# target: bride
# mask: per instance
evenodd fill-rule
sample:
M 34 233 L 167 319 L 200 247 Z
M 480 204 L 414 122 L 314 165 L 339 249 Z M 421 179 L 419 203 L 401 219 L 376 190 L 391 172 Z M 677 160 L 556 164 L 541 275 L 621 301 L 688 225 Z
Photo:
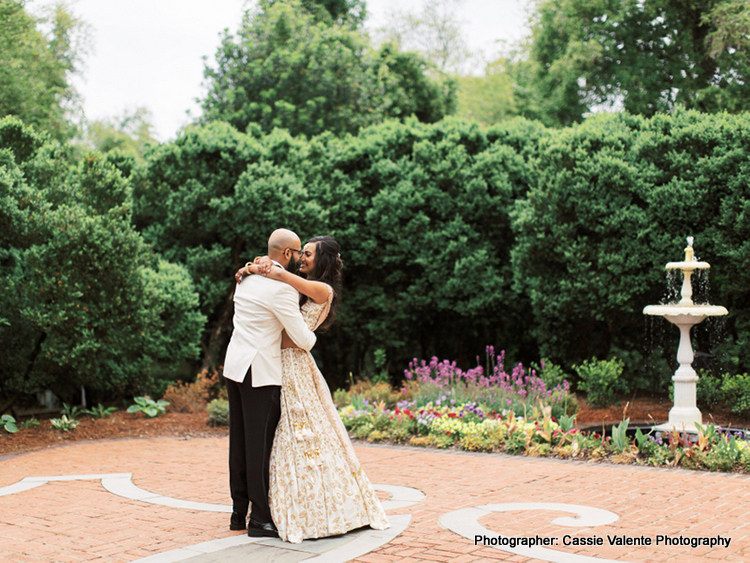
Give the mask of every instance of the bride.
M 295 346 L 294 342 L 284 333 L 282 337 L 282 367 L 281 414 L 274 440 L 270 461 L 270 484 L 269 501 L 272 517 L 281 539 L 295 544 L 307 539 L 336 535 L 368 525 L 372 528 L 381 530 L 389 527 L 389 522 L 370 482 L 361 467 L 331 397 L 329 389 L 311 354 Z M 258 260 L 244 270 L 286 282 L 300 292 L 302 317 L 311 330 L 328 327 L 334 320 L 338 306 L 343 267 L 337 242 L 330 236 L 309 238 L 302 251 L 298 276 L 283 269 L 270 267 L 268 258 Z

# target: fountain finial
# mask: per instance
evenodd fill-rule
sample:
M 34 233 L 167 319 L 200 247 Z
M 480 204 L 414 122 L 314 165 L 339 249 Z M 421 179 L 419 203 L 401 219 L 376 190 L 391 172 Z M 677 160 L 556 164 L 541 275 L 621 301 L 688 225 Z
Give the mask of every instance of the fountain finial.
M 685 262 L 691 262 L 695 260 L 693 252 L 693 242 L 694 238 L 691 236 L 687 236 L 687 245 L 688 245 L 685 249 Z

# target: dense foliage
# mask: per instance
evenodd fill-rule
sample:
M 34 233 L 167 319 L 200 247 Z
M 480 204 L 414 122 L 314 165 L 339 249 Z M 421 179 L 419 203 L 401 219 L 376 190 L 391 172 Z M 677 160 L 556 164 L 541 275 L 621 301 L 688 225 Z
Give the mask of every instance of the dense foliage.
M 94 394 L 110 396 L 143 390 L 148 392 L 161 391 L 183 361 L 197 354 L 198 337 L 205 320 L 197 310 L 198 299 L 183 266 L 157 259 L 132 225 L 130 188 L 125 178 L 100 155 L 93 153 L 77 164 L 68 161 L 63 147 L 46 141 L 13 118 L 0 119 L 0 289 L 0 337 L 4 351 L 0 360 L 0 397 L 37 392 L 49 388 L 61 397 L 76 396 L 81 385 Z
M 339 321 L 320 338 L 315 353 L 334 388 L 359 375 L 398 378 L 414 355 L 453 357 L 466 367 L 489 342 L 503 347 L 513 361 L 535 362 L 544 357 L 570 373 L 576 367 L 581 387 L 665 389 L 674 359 L 676 335 L 670 326 L 644 347 L 643 306 L 665 300 L 664 263 L 680 258 L 687 234 L 696 238 L 696 252 L 713 265 L 711 302 L 727 306 L 731 316 L 717 328 L 707 322 L 693 330 L 700 367 L 732 374 L 750 370 L 750 144 L 747 79 L 750 20 L 743 0 L 605 0 L 538 0 L 525 59 L 497 59 L 482 77 L 458 77 L 462 119 L 445 118 L 456 110 L 455 84 L 417 54 L 399 50 L 397 39 L 374 49 L 362 28 L 366 5 L 360 0 L 263 0 L 247 14 L 237 35 L 224 35 L 213 67 L 207 67 L 202 121 L 167 144 L 152 143 L 145 111 L 91 125 L 87 142 L 105 155 L 65 142 L 75 131 L 67 113 L 76 97 L 69 81 L 83 50 L 77 38 L 82 26 L 61 4 L 51 12 L 47 34 L 18 0 L 0 0 L 0 114 L 21 117 L 0 120 L 0 337 L 7 352 L 0 360 L 0 399 L 51 388 L 66 397 L 82 386 L 96 394 L 159 392 L 189 358 L 193 368 L 219 369 L 231 328 L 234 270 L 265 250 L 268 233 L 284 225 L 305 237 L 330 233 L 342 244 L 346 284 Z M 629 110 L 579 120 L 602 104 Z M 539 120 L 508 119 L 519 113 Z
M 79 41 L 83 24 L 69 13 L 62 3 L 56 5 L 49 16 L 50 31 L 47 35 L 40 30 L 40 21 L 25 10 L 24 2 L 17 0 L 0 0 L 0 117 L 13 115 L 59 139 L 69 139 L 75 131 L 66 114 L 74 105 L 76 93 L 71 83 L 71 75 L 78 70 L 86 46 Z
M 456 100 L 451 81 L 433 80 L 427 73 L 427 64 L 416 54 L 400 53 L 387 44 L 377 51 L 372 48 L 366 36 L 347 21 L 335 22 L 303 7 L 301 0 L 279 0 L 262 3 L 256 12 L 248 12 L 237 35 L 226 34 L 216 55 L 215 66 L 207 66 L 205 72 L 207 94 L 202 101 L 203 123 L 222 119 L 242 132 L 253 122 L 268 134 L 276 127 L 284 128 L 294 135 L 303 134 L 310 136 L 327 132 L 337 134 L 358 132 L 358 128 L 380 122 L 385 118 L 406 118 L 413 115 L 426 122 L 434 122 L 451 113 Z
M 304 237 L 330 232 L 342 244 L 346 275 L 340 322 L 319 341 L 318 353 L 334 386 L 342 386 L 350 374 L 372 373 L 385 367 L 393 376 L 415 355 L 450 355 L 465 363 L 479 354 L 487 341 L 502 344 L 511 358 L 534 362 L 543 356 L 570 368 L 586 359 L 620 357 L 629 388 L 666 388 L 675 347 L 669 326 L 651 351 L 644 343 L 643 305 L 662 302 L 667 288 L 663 265 L 681 258 L 686 235 L 696 236 L 696 251 L 713 265 L 711 302 L 727 306 L 731 312 L 718 346 L 723 370 L 747 370 L 748 298 L 747 186 L 749 178 L 747 116 L 709 116 L 685 111 L 647 119 L 622 114 L 601 116 L 558 133 L 522 119 L 488 130 L 450 119 L 434 125 L 391 122 L 364 129 L 357 137 L 319 136 L 308 141 L 281 133 L 244 135 L 221 123 L 189 130 L 181 138 L 152 152 L 134 176 L 135 224 L 166 258 L 186 264 L 200 293 L 202 312 L 211 319 L 204 337 L 204 367 L 219 366 L 231 323 L 232 272 L 247 260 L 263 252 L 267 235 L 275 226 L 288 225 Z M 699 353 L 711 352 L 710 331 L 695 331 Z
M 598 106 L 622 108 L 631 113 L 650 116 L 682 106 L 709 112 L 727 111 L 737 112 L 750 110 L 750 96 L 746 84 L 750 76 L 750 14 L 746 0 L 535 0 L 529 41 L 522 61 L 512 73 L 524 94 L 517 101 L 524 106 L 524 115 L 538 118 L 550 125 L 570 125 Z
M 686 235 L 695 235 L 698 254 L 711 263 L 711 302 L 725 305 L 731 313 L 723 335 L 724 360 L 743 372 L 747 364 L 748 290 L 746 268 L 750 265 L 747 215 L 750 137 L 747 132 L 748 115 L 714 117 L 693 112 L 678 112 L 673 116 L 657 116 L 650 120 L 622 115 L 605 115 L 551 137 L 539 154 L 539 182 L 515 207 L 513 220 L 517 238 L 513 253 L 515 281 L 531 299 L 535 317 L 534 331 L 543 355 L 572 362 L 592 356 L 622 355 L 630 374 L 640 365 L 642 380 L 654 380 L 653 369 L 644 358 L 644 324 L 641 312 L 643 305 L 660 302 L 665 296 L 664 264 L 681 259 Z M 706 353 L 709 343 L 704 334 L 700 347 Z M 667 347 L 665 356 L 674 353 Z

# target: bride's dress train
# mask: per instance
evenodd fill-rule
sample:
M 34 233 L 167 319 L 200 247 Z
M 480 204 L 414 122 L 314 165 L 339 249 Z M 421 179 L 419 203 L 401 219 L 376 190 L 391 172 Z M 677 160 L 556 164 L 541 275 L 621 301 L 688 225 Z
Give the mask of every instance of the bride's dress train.
M 339 534 L 368 525 L 376 530 L 389 528 L 389 522 L 370 482 L 360 466 L 347 433 L 331 398 L 329 388 L 310 353 L 297 348 L 282 349 L 283 373 L 281 395 L 281 414 L 275 436 L 270 462 L 270 487 L 269 500 L 272 517 L 281 539 L 297 544 L 304 539 L 325 537 Z M 320 325 L 327 315 L 332 297 L 330 287 L 328 302 L 320 305 L 308 300 L 302 307 L 303 317 L 311 329 Z

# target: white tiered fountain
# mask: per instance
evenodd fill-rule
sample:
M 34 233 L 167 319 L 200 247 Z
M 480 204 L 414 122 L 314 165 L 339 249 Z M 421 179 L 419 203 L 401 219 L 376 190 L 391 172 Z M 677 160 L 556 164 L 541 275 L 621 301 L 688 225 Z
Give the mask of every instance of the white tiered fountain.
M 688 245 L 685 249 L 685 260 L 681 262 L 671 262 L 666 265 L 666 269 L 680 269 L 683 274 L 683 283 L 681 291 L 681 300 L 676 304 L 646 306 L 642 312 L 647 315 L 662 316 L 680 329 L 680 339 L 677 355 L 679 366 L 673 377 L 674 387 L 674 405 L 669 414 L 669 421 L 653 428 L 658 432 L 676 430 L 680 431 L 697 432 L 696 424 L 702 424 L 702 415 L 696 404 L 696 385 L 698 377 L 692 366 L 694 356 L 690 336 L 690 328 L 711 316 L 722 316 L 728 314 L 727 308 L 720 306 L 693 304 L 691 278 L 694 270 L 710 269 L 710 264 L 695 260 L 693 252 L 693 237 L 687 237 Z

